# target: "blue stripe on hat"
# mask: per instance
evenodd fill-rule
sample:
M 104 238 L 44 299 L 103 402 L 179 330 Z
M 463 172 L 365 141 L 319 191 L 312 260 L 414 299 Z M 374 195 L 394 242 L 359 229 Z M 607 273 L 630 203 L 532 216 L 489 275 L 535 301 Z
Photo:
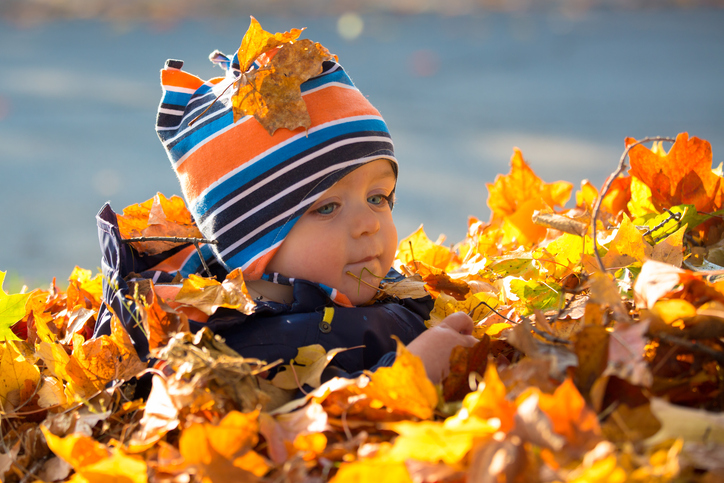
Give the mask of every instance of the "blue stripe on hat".
M 162 101 L 163 104 L 171 104 L 177 106 L 182 110 L 184 110 L 191 99 L 192 93 L 179 92 L 171 91 L 166 91 Z
M 263 153 L 259 160 L 252 164 L 247 163 L 238 168 L 232 175 L 216 185 L 212 185 L 209 189 L 197 197 L 194 202 L 189 204 L 189 210 L 199 218 L 209 214 L 210 209 L 249 181 L 258 177 L 279 165 L 303 153 L 337 137 L 363 132 L 370 132 L 389 133 L 386 124 L 380 119 L 363 119 L 336 124 L 310 132 L 308 136 L 302 135 L 294 141 L 269 153 Z
M 286 238 L 288 234 L 297 221 L 299 220 L 300 216 L 297 216 L 289 220 L 282 225 L 266 233 L 261 237 L 252 243 L 241 245 L 245 248 L 231 255 L 224 255 L 224 261 L 228 267 L 241 267 L 257 257 L 274 244 Z

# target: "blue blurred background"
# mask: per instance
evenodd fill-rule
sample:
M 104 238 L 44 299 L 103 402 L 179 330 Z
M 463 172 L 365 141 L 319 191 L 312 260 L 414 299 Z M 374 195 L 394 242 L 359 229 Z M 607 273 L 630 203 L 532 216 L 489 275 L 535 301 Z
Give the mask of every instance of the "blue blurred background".
M 118 213 L 126 206 L 149 199 L 156 193 L 181 194 L 153 127 L 160 94 L 159 71 L 168 57 L 185 60 L 185 69 L 205 79 L 222 74 L 206 59 L 213 49 L 234 53 L 253 15 L 271 32 L 307 27 L 305 35 L 335 52 L 358 86 L 387 119 L 395 143 L 401 171 L 395 215 L 401 238 L 423 224 L 431 239 L 444 232 L 451 244 L 463 238 L 469 215 L 488 220 L 486 185 L 499 173 L 507 173 L 514 145 L 521 148 L 527 161 L 544 181 L 568 180 L 577 188 L 585 177 L 599 187 L 617 165 L 626 136 L 675 135 L 683 130 L 711 142 L 716 166 L 724 159 L 724 15 L 720 2 L 513 1 L 473 0 L 396 0 L 351 2 L 266 0 L 198 2 L 183 1 L 5 0 L 0 8 L 0 270 L 8 272 L 12 284 L 46 285 L 54 276 L 64 282 L 75 265 L 96 270 L 100 259 L 94 215 L 107 200 Z

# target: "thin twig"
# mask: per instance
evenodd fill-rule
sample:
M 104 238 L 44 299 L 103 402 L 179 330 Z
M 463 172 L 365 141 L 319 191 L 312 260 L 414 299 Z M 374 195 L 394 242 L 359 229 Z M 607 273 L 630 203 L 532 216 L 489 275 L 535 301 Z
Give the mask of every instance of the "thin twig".
M 188 123 L 189 128 L 191 126 L 208 111 L 229 88 L 236 83 L 242 79 L 243 73 L 240 77 L 232 81 L 214 100 L 206 109 Z
M 673 219 L 678 222 L 681 220 L 682 213 L 674 213 L 667 208 L 664 209 L 670 216 L 657 225 L 644 232 L 643 236 L 651 235 L 654 232 L 664 227 L 667 223 Z
M 659 333 L 654 336 L 663 341 L 686 348 L 692 352 L 695 352 L 709 356 L 720 364 L 724 364 L 724 352 L 716 350 L 702 344 L 665 333 Z
M 35 473 L 42 468 L 42 467 L 49 458 L 51 454 L 49 454 L 42 457 L 35 461 L 25 476 L 21 479 L 19 483 L 25 483 L 29 482 Z
M 665 137 L 646 137 L 627 146 L 624 151 L 621 157 L 617 168 L 606 180 L 601 192 L 598 197 L 595 204 L 591 223 L 593 230 L 592 238 L 594 251 L 599 267 L 602 272 L 606 270 L 598 250 L 597 239 L 597 222 L 602 202 L 610 189 L 613 183 L 624 170 L 626 167 L 626 159 L 630 151 L 633 147 L 643 143 L 654 141 L 662 141 L 675 142 L 675 138 Z
M 174 243 L 192 243 L 194 246 L 206 273 L 210 278 L 212 275 L 201 250 L 199 244 L 201 243 L 218 245 L 218 240 L 211 240 L 203 238 L 185 237 L 175 237 L 153 236 L 149 237 L 139 237 L 124 239 L 122 239 L 122 242 L 127 243 L 135 242 L 158 241 L 166 241 Z
M 180 237 L 158 236 L 145 236 L 143 237 L 138 237 L 123 239 L 122 240 L 123 243 L 139 242 L 154 241 L 165 241 L 175 243 L 193 243 L 218 244 L 218 240 L 212 240 L 203 238 L 187 237 Z
M 379 292 L 383 291 L 378 287 L 375 287 L 375 286 L 365 281 L 361 278 L 361 275 L 359 276 L 350 271 L 347 271 L 346 274 L 354 278 L 359 282 L 368 286 Z M 378 277 L 378 276 L 372 274 L 373 276 Z
M 490 305 L 484 301 L 481 301 L 466 314 L 471 317 L 472 317 L 472 315 L 479 306 L 484 305 L 494 312 L 496 314 L 506 320 L 514 324 L 518 323 L 510 319 L 496 310 Z

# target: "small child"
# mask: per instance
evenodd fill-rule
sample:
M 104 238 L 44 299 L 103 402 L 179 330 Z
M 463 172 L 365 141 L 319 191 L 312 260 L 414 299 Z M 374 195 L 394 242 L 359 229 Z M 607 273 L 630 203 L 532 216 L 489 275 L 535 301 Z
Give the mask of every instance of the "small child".
M 403 277 L 392 268 L 398 238 L 392 216 L 398 167 L 387 126 L 377 110 L 366 100 L 337 61 L 324 61 L 321 73 L 300 85 L 311 123 L 309 129 L 278 129 L 271 136 L 252 115 L 233 122 L 230 84 L 240 77 L 239 60 L 214 51 L 210 59 L 226 70 L 226 76 L 205 81 L 181 70 L 182 61 L 169 60 L 160 75 L 164 91 L 155 127 L 180 181 L 185 201 L 203 235 L 214 241 L 211 266 L 221 280 L 228 271 L 241 267 L 250 294 L 257 303 L 254 313 L 247 316 L 234 310 L 220 309 L 204 324 L 226 340 L 227 344 L 243 356 L 288 363 L 299 347 L 320 343 L 325 349 L 350 348 L 335 356 L 323 377 L 345 376 L 393 363 L 397 337 L 422 359 L 431 381 L 438 382 L 449 372 L 449 356 L 453 346 L 473 346 L 472 320 L 464 314 L 456 313 L 428 331 L 424 324 L 432 307 L 432 297 L 402 300 L 378 294 L 381 281 Z M 121 302 L 127 287 L 123 279 L 134 271 L 157 282 L 170 281 L 172 275 L 152 267 L 160 260 L 144 260 L 120 242 L 114 215 L 108 206 L 99 215 L 99 226 L 104 253 L 105 295 L 106 301 L 116 313 L 129 312 Z M 147 343 L 130 318 L 121 316 L 141 356 L 147 355 Z M 100 313 L 95 334 L 109 332 L 109 313 Z

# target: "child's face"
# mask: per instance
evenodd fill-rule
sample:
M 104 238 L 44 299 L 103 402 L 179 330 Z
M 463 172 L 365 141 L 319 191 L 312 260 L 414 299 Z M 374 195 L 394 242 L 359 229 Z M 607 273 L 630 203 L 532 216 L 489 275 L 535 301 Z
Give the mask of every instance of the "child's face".
M 397 234 L 388 201 L 395 186 L 396 178 L 390 162 L 382 159 L 366 164 L 352 171 L 324 193 L 296 223 L 267 267 L 267 272 L 277 272 L 285 276 L 313 281 L 335 288 L 347 296 L 355 306 L 369 301 L 376 293 L 375 289 L 359 282 L 359 278 L 376 288 L 392 266 L 397 244 Z

